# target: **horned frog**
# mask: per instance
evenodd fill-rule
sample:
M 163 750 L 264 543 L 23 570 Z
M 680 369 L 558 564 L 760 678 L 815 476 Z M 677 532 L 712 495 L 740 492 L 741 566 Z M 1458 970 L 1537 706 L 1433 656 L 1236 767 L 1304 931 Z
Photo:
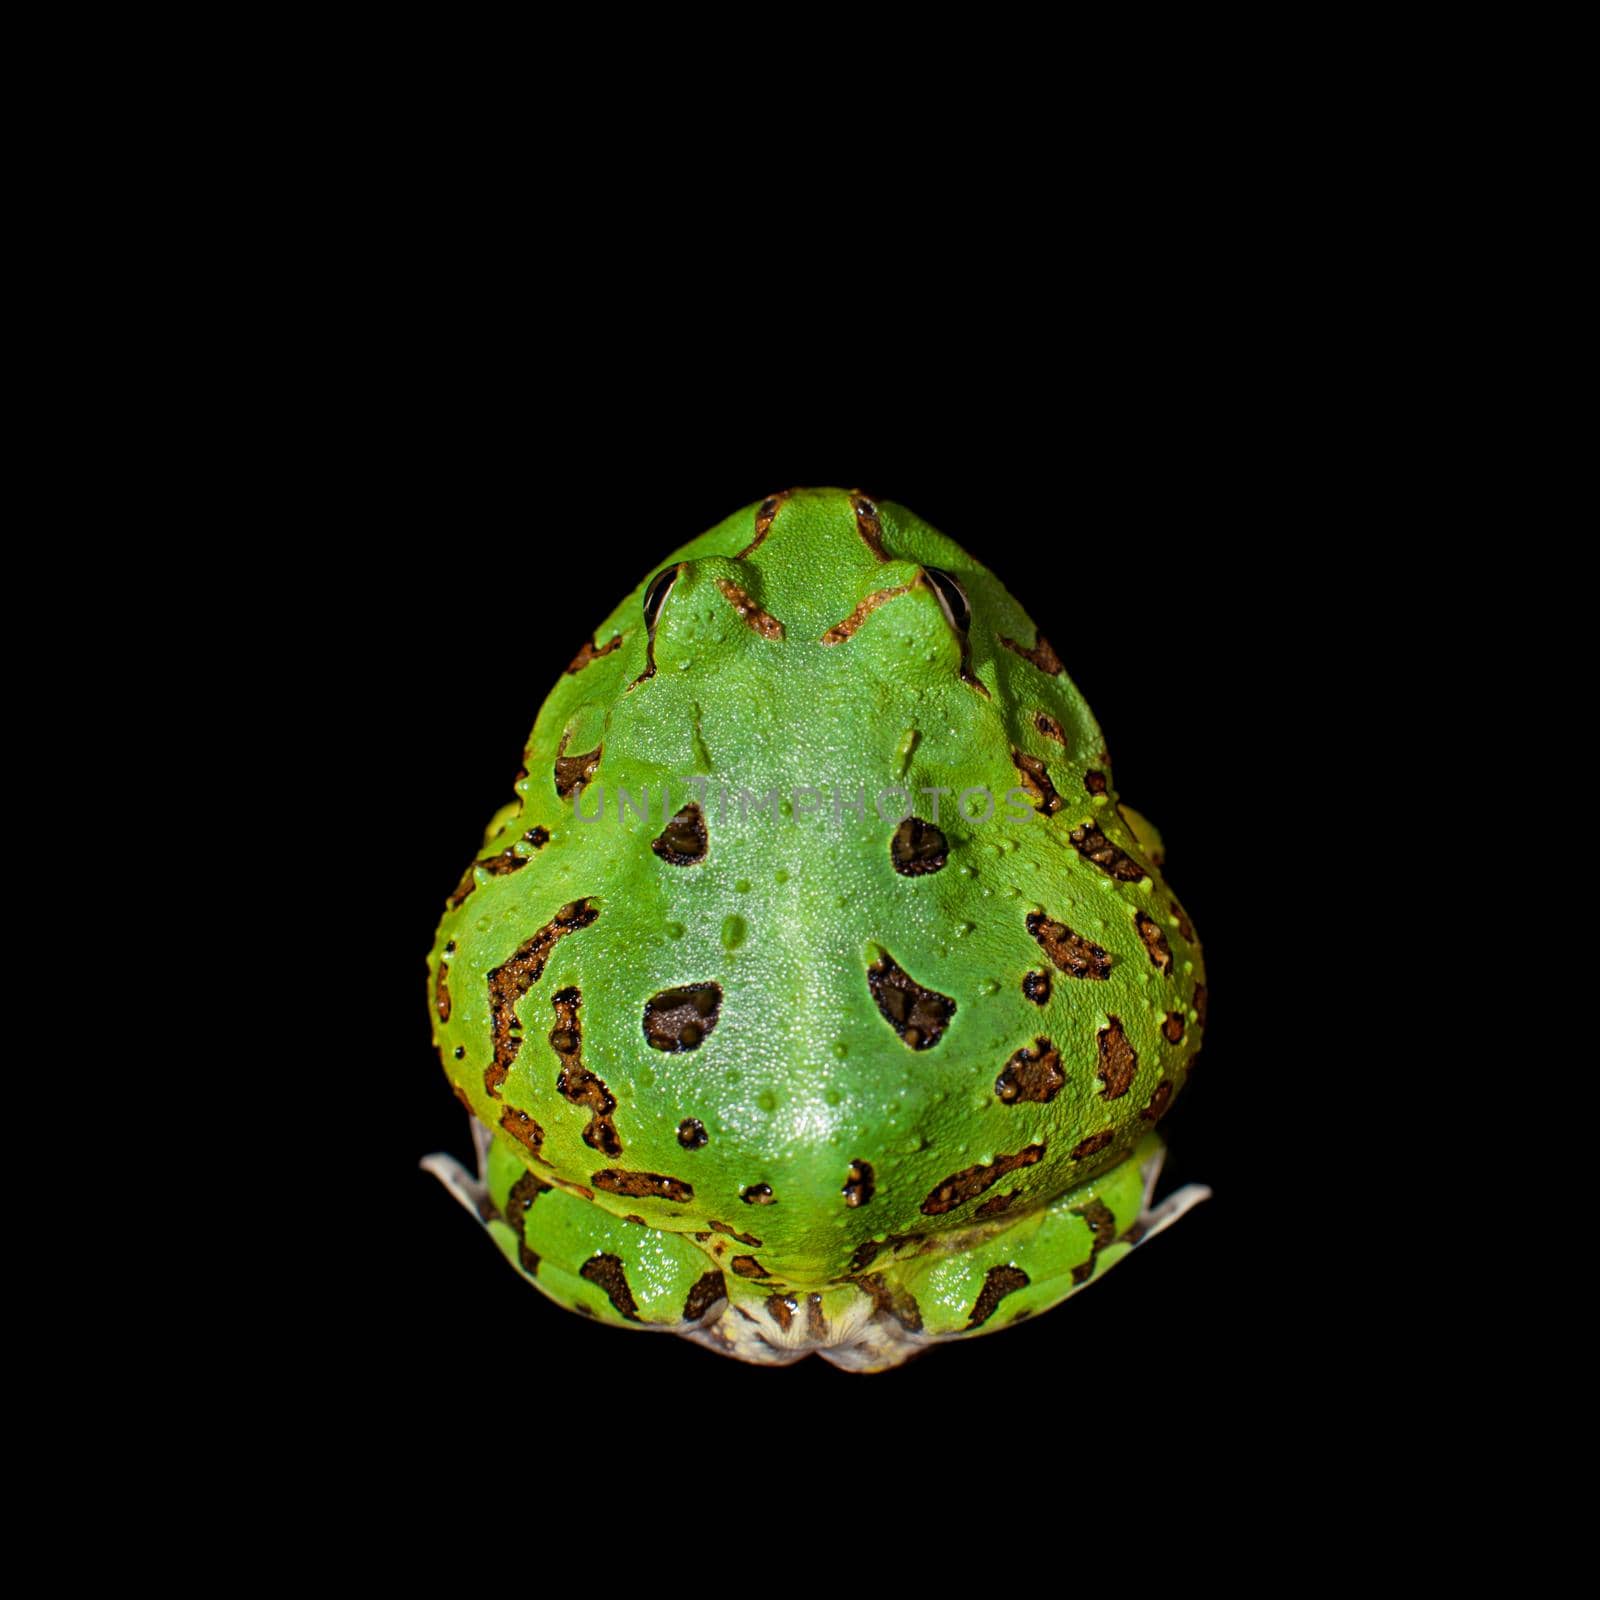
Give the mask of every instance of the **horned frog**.
M 789 1363 L 813 1351 L 845 1369 L 882 1370 L 933 1344 L 994 1332 L 1064 1301 L 1208 1194 L 1196 1185 L 1152 1203 L 1163 1147 L 1155 1126 L 1185 1083 L 1205 1025 L 1204 965 L 1191 922 L 1163 880 L 1160 836 L 1117 798 L 1100 729 L 1049 643 L 991 571 L 905 508 L 842 489 L 810 487 L 749 504 L 665 559 L 585 642 L 539 710 L 515 790 L 447 904 L 428 966 L 435 1043 L 475 1132 L 478 1172 L 438 1155 L 424 1162 L 480 1220 L 512 1265 L 559 1305 L 618 1327 L 668 1330 L 753 1363 Z

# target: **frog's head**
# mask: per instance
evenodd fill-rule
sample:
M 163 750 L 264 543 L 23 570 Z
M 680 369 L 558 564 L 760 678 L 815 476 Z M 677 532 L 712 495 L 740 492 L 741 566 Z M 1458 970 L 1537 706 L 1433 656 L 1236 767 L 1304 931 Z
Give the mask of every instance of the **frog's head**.
M 902 508 L 855 488 L 798 487 L 763 497 L 679 553 L 645 586 L 641 602 L 647 628 L 670 627 L 669 595 L 681 602 L 687 592 L 713 583 L 740 608 L 751 627 L 797 640 L 835 644 L 850 636 L 877 607 L 893 599 L 920 619 L 919 626 L 963 651 L 970 622 L 969 581 L 988 576 L 960 547 Z

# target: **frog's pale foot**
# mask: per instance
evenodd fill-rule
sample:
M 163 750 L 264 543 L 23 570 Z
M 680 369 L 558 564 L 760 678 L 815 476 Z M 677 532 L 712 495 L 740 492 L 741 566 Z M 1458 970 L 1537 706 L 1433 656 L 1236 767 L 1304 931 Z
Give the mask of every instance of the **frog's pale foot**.
M 492 1137 L 490 1131 L 475 1117 L 470 1117 L 470 1123 L 476 1159 L 477 1175 L 469 1174 L 459 1161 L 447 1153 L 436 1152 L 422 1159 L 418 1165 L 439 1180 L 464 1208 L 481 1220 L 488 1220 L 488 1190 L 487 1185 L 488 1153 Z

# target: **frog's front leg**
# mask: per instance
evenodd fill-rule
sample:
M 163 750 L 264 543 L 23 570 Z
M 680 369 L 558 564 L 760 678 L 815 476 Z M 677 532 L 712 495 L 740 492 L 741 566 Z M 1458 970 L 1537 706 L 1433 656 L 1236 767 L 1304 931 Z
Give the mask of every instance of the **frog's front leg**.
M 728 1311 L 730 1293 L 721 1264 L 692 1238 L 613 1214 L 568 1186 L 560 1187 L 530 1170 L 515 1142 L 472 1119 L 478 1171 L 470 1173 L 449 1155 L 432 1155 L 422 1162 L 484 1226 L 512 1266 L 561 1307 L 620 1327 L 664 1330 L 696 1337 L 709 1332 Z M 770 1347 L 749 1358 L 787 1363 L 806 1352 Z

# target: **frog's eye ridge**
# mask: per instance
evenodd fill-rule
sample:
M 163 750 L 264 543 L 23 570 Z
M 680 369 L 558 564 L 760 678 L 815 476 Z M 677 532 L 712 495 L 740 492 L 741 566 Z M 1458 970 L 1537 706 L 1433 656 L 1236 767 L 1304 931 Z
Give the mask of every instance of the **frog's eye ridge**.
M 651 580 L 644 593 L 642 604 L 643 615 L 647 630 L 653 633 L 666 598 L 681 569 L 677 565 L 661 571 Z
M 970 630 L 971 616 L 970 602 L 962 585 L 952 574 L 935 567 L 925 567 L 923 571 L 951 625 L 959 633 L 964 635 Z

